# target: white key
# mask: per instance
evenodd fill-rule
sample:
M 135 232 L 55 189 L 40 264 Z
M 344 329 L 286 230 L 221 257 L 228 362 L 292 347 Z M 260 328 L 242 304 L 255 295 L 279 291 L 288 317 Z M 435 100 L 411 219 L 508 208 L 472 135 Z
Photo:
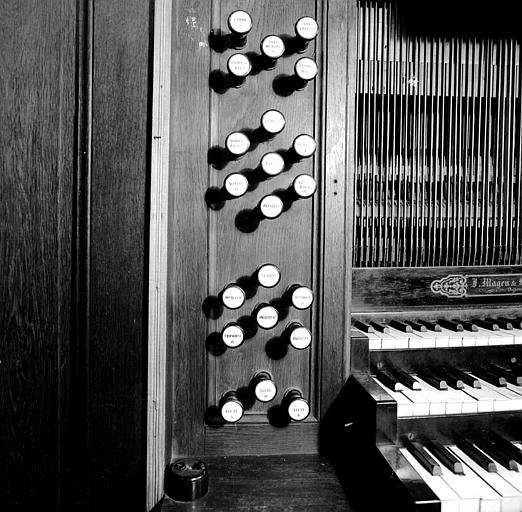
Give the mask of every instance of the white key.
M 494 397 L 490 393 L 486 392 L 482 389 L 473 388 L 465 383 L 462 391 L 477 401 L 477 412 L 481 413 L 484 412 L 494 412 Z
M 386 391 L 397 403 L 397 417 L 409 417 L 413 416 L 414 404 L 406 397 L 399 392 L 392 391 L 378 380 L 374 378 L 374 381 Z
M 462 462 L 472 470 L 500 496 L 501 502 L 501 508 L 502 512 L 520 512 L 522 509 L 522 497 L 514 487 L 507 482 L 497 473 L 490 473 L 483 469 L 456 446 L 452 446 L 450 449 L 457 455 Z
M 461 332 L 462 336 L 462 345 L 463 347 L 467 347 L 476 346 L 477 344 L 477 332 L 470 331 L 464 330 L 465 331 Z
M 514 344 L 514 336 L 511 331 L 500 329 L 493 332 L 490 337 L 489 344 L 492 345 L 510 345 Z
M 381 338 L 377 336 L 373 333 L 367 333 L 366 336 L 368 337 L 369 341 L 369 350 L 381 350 L 382 348 L 382 342 Z
M 493 411 L 503 411 L 512 410 L 509 398 L 507 397 L 498 390 L 500 389 L 475 376 L 481 384 L 482 390 L 486 393 L 492 398 L 494 402 L 493 407 Z
M 435 332 L 427 330 L 426 332 L 414 331 L 415 337 L 410 339 L 410 348 L 436 348 L 436 341 Z
M 522 344 L 522 329 L 518 329 L 514 328 L 511 332 L 513 333 L 514 339 L 514 344 Z
M 392 350 L 397 348 L 398 339 L 390 332 L 386 333 L 380 332 L 376 330 L 374 335 L 381 339 L 381 350 Z
M 485 387 L 486 386 L 501 395 L 507 399 L 507 402 L 503 402 L 502 404 L 499 404 L 500 410 L 518 410 L 522 409 L 522 398 L 519 394 L 512 391 L 507 387 L 497 387 L 491 384 L 482 381 L 482 386 Z
M 515 385 L 510 383 L 507 383 L 507 388 L 514 393 L 519 395 L 522 396 L 522 386 Z
M 497 337 L 495 336 L 493 331 L 488 330 L 478 326 L 478 331 L 474 333 L 476 340 L 476 346 L 484 346 L 488 345 L 495 344 L 493 340 Z
M 469 414 L 478 413 L 478 405 L 479 401 L 474 397 L 469 395 L 460 389 L 456 390 L 452 388 L 449 388 L 448 391 L 452 392 L 455 397 L 460 401 L 462 409 L 462 414 Z
M 448 348 L 449 346 L 449 339 L 452 332 L 442 327 L 440 333 L 439 331 L 433 332 L 434 336 L 435 336 L 436 348 Z
M 436 415 L 440 415 L 444 414 L 445 406 L 444 402 L 440 398 L 433 401 L 424 393 L 420 390 L 411 390 L 406 388 L 400 393 L 402 393 L 413 402 L 413 416 Z
M 462 414 L 462 400 L 454 393 L 452 389 L 442 390 L 438 390 L 417 376 L 412 376 L 418 381 L 421 386 L 421 391 L 427 395 L 431 402 L 438 402 L 442 401 L 444 404 L 444 414 Z
M 462 331 L 457 331 L 457 332 L 444 328 L 442 328 L 442 330 L 441 334 L 446 335 L 447 335 L 448 339 L 448 346 L 451 347 L 462 347 L 463 345 L 463 338 L 464 332 Z
M 401 447 L 400 451 L 405 458 L 412 466 L 422 479 L 427 484 L 440 500 L 441 504 L 441 512 L 460 512 L 460 502 L 459 497 L 440 476 L 433 476 L 423 467 L 407 449 Z
M 501 496 L 469 467 L 465 462 L 464 458 L 468 459 L 462 451 L 452 444 L 446 447 L 455 455 L 459 458 L 463 466 L 464 473 L 467 478 L 467 483 L 471 484 L 473 489 L 480 495 L 480 512 L 501 512 L 502 508 Z
M 394 328 L 388 325 L 390 333 L 396 339 L 395 346 L 396 349 L 404 349 L 408 348 L 410 336 L 411 333 L 406 333 Z
M 520 493 L 522 494 L 522 466 L 517 463 L 516 464 L 518 471 L 508 469 L 501 465 L 497 463 L 498 474 L 511 485 Z
M 442 463 L 428 448 L 424 448 L 439 464 L 441 468 L 441 477 L 454 491 L 460 497 L 460 512 L 480 512 L 480 502 L 481 496 L 477 489 L 473 478 L 470 479 L 467 474 L 455 474 Z

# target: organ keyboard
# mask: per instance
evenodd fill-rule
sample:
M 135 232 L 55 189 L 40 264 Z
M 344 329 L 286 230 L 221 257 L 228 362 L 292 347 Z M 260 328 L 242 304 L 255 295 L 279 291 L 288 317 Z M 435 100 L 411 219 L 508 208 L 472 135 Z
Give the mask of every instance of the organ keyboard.
M 378 350 L 457 347 L 476 346 L 522 344 L 522 329 L 521 318 L 502 318 L 496 318 L 463 320 L 454 318 L 450 320 L 442 319 L 431 322 L 420 320 L 407 320 L 403 322 L 398 320 L 393 320 L 387 323 L 354 321 L 353 326 L 365 332 L 370 344 L 370 350 Z
M 393 2 L 374 3 L 361 0 L 358 4 L 355 161 L 348 381 L 322 422 L 322 449 L 329 454 L 356 510 L 522 511 L 522 308 L 521 160 L 512 150 L 521 146 L 519 131 L 511 143 L 512 130 L 496 129 L 522 120 L 519 77 L 511 73 L 521 65 L 519 41 L 482 36 L 469 38 L 454 34 L 432 36 L 422 30 L 426 20 L 400 16 L 400 4 Z M 497 157 L 497 151 L 509 156 L 509 162 Z M 369 479 L 375 492 L 367 493 Z

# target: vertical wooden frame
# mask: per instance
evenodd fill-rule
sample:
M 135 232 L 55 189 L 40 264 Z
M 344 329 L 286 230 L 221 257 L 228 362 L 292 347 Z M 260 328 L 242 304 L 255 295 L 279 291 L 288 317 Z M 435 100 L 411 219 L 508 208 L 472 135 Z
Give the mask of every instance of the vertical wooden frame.
M 147 417 L 147 485 L 146 504 L 147 510 L 151 509 L 163 495 L 163 476 L 168 447 L 165 416 L 166 412 L 167 332 L 167 263 L 169 172 L 170 95 L 172 2 L 168 0 L 156 0 L 154 12 L 154 53 L 153 58 L 151 160 L 150 199 L 149 275 L 148 309 L 149 313 L 148 332 Z
M 168 423 L 167 436 L 172 439 L 172 453 L 178 455 L 204 453 L 204 413 L 206 405 L 206 354 L 204 348 L 206 328 L 206 319 L 202 312 L 202 305 L 207 293 L 207 237 L 208 215 L 205 203 L 201 200 L 208 185 L 208 172 L 207 153 L 209 141 L 208 122 L 210 96 L 208 83 L 210 52 L 207 41 L 210 25 L 211 3 L 206 0 L 179 0 L 173 4 L 171 79 L 170 158 L 168 247 L 167 358 L 170 374 L 167 379 L 167 413 Z

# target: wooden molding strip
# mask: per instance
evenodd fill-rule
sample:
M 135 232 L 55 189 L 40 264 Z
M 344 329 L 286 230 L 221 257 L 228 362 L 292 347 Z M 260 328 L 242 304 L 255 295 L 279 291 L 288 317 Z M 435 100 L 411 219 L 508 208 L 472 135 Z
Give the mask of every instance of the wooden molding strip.
M 167 332 L 167 252 L 169 145 L 171 42 L 172 4 L 171 0 L 155 0 L 154 16 L 153 101 L 152 109 L 150 211 L 149 266 L 149 292 L 147 406 L 147 483 L 146 498 L 147 510 L 152 509 L 163 496 L 163 475 L 166 462 L 165 458 L 166 448 L 166 354 Z

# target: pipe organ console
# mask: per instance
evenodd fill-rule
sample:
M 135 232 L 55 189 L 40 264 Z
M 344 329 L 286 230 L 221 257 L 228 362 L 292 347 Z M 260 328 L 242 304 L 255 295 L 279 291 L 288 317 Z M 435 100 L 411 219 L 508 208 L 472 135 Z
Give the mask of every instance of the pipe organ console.
M 338 0 L 200 0 L 174 2 L 173 20 L 191 28 L 173 35 L 169 228 L 169 320 L 167 362 L 166 464 L 178 458 L 322 453 L 333 466 L 354 510 L 393 510 L 522 511 L 522 120 L 519 40 L 471 30 L 439 33 L 425 17 L 415 15 L 415 3 Z

